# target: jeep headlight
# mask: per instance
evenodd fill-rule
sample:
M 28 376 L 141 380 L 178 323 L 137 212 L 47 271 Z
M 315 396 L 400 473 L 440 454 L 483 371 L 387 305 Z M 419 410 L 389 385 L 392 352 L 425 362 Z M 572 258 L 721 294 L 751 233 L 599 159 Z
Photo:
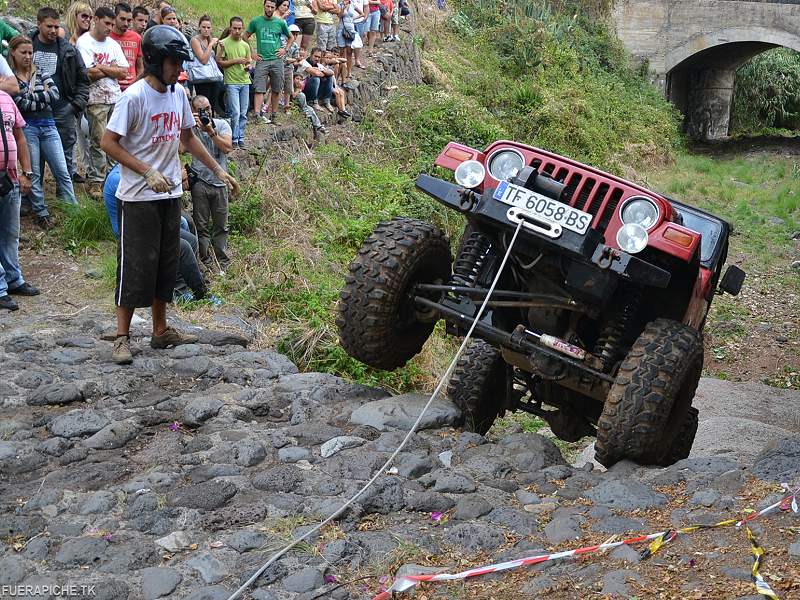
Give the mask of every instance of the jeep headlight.
M 630 254 L 635 254 L 640 252 L 646 248 L 649 238 L 647 231 L 643 226 L 635 223 L 629 223 L 624 225 L 618 231 L 616 237 L 617 244 L 620 249 Z
M 485 168 L 478 160 L 468 160 L 461 163 L 455 170 L 455 179 L 458 184 L 465 188 L 474 188 L 479 186 L 485 179 Z
M 519 173 L 524 166 L 524 159 L 518 152 L 511 150 L 502 150 L 492 155 L 488 162 L 488 170 L 490 175 L 495 179 L 499 181 L 509 181 Z
M 637 224 L 641 226 L 646 230 L 650 230 L 657 223 L 659 215 L 659 210 L 656 204 L 652 200 L 642 197 L 635 197 L 627 200 L 621 211 L 620 218 L 624 224 Z

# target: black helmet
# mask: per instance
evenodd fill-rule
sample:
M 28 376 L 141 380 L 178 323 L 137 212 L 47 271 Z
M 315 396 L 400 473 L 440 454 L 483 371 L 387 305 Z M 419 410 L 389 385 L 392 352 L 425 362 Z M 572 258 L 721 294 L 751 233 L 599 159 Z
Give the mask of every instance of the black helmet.
M 180 61 L 191 60 L 191 51 L 182 33 L 173 27 L 165 25 L 155 25 L 146 31 L 142 40 L 142 49 L 144 69 L 146 73 L 150 73 L 156 76 L 162 83 L 166 84 L 162 79 L 162 66 L 165 58 L 171 57 Z

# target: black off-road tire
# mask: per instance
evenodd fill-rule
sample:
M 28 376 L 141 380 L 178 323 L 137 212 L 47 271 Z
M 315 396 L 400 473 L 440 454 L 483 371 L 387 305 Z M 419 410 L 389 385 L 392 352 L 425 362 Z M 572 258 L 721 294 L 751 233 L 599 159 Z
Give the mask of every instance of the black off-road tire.
M 598 421 L 596 448 L 596 459 L 607 468 L 625 458 L 641 464 L 667 465 L 673 462 L 673 445 L 684 427 L 700 376 L 703 363 L 703 347 L 701 334 L 696 330 L 673 320 L 659 319 L 648 324 L 621 364 Z M 681 445 L 691 447 L 687 434 Z
M 678 461 L 689 457 L 690 452 L 699 426 L 699 413 L 698 409 L 694 407 L 690 407 L 685 417 L 683 425 L 675 439 L 666 458 L 665 466 L 671 465 Z
M 471 339 L 454 367 L 448 386 L 448 397 L 461 408 L 463 416 L 463 425 L 465 430 L 478 433 L 482 435 L 486 434 L 498 416 L 505 411 L 506 380 L 507 376 L 506 364 L 498 350 L 483 340 Z
M 412 218 L 397 217 L 387 222 L 381 222 L 363 244 L 356 258 L 349 266 L 349 273 L 338 304 L 336 321 L 339 331 L 341 345 L 349 355 L 375 368 L 392 370 L 402 366 L 419 352 L 434 328 L 435 320 L 420 321 L 416 317 L 415 306 L 409 294 L 412 286 L 418 283 L 446 283 L 450 276 L 452 259 L 448 241 L 444 233 L 433 225 Z

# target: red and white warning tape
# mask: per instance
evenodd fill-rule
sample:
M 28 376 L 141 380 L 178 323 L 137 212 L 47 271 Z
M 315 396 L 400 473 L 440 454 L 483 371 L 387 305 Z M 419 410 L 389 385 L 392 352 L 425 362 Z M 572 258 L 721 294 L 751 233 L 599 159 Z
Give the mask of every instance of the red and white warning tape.
M 446 573 L 402 576 L 396 578 L 391 587 L 375 596 L 372 600 L 387 600 L 395 593 L 407 591 L 420 583 L 462 580 L 491 573 L 582 555 L 591 554 L 625 545 L 629 545 L 652 541 L 650 545 L 643 553 L 644 558 L 650 556 L 681 533 L 691 533 L 701 529 L 734 525 L 738 528 L 776 509 L 798 511 L 797 497 L 800 493 L 800 486 L 792 491 L 779 501 L 738 521 L 734 519 L 720 522 L 712 525 L 695 525 L 680 529 L 660 532 L 619 541 L 548 554 L 537 555 L 471 569 L 453 574 Z M 758 572 L 764 553 L 748 528 L 748 538 L 751 544 L 754 561 L 752 572 L 753 580 L 759 594 L 774 600 L 778 598 Z M 789 490 L 785 483 L 784 488 Z

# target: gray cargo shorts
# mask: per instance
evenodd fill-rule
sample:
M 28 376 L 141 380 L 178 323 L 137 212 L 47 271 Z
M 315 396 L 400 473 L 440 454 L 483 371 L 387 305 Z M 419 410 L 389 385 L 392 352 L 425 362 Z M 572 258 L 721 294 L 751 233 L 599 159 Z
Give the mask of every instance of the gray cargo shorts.
M 267 89 L 267 78 L 270 82 L 270 88 L 273 93 L 279 93 L 283 90 L 284 84 L 284 61 L 281 57 L 271 60 L 259 60 L 256 64 L 253 79 L 254 93 L 266 93 Z

